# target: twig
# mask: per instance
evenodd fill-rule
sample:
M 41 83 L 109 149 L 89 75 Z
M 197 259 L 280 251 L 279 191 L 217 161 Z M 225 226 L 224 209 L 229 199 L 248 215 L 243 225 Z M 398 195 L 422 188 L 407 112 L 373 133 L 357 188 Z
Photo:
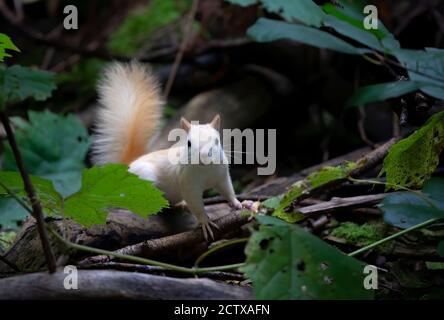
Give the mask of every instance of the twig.
M 372 206 L 378 203 L 388 195 L 383 193 L 384 194 L 378 194 L 359 196 L 352 197 L 340 198 L 335 197 L 328 201 L 310 206 L 304 207 L 297 209 L 299 213 L 309 216 L 313 215 L 324 214 L 336 210 L 343 209 L 347 208 L 348 209 L 356 208 L 362 206 Z
M 0 112 L 0 119 L 6 131 L 8 141 L 11 147 L 13 153 L 24 184 L 24 188 L 27 194 L 32 207 L 33 217 L 36 219 L 38 232 L 40 237 L 45 257 L 49 272 L 52 273 L 56 271 L 56 261 L 49 242 L 49 238 L 45 228 L 45 224 L 43 214 L 41 203 L 36 195 L 32 182 L 24 166 L 24 163 L 22 157 L 15 139 L 15 136 L 10 125 L 8 118 L 4 112 Z
M 105 269 L 109 269 L 123 271 L 131 271 L 150 274 L 159 274 L 176 275 L 178 273 L 162 267 L 147 265 L 125 263 L 115 262 L 108 262 L 106 263 L 101 263 L 82 266 L 79 266 L 79 269 L 98 269 L 100 270 Z M 228 279 L 241 281 L 245 279 L 243 275 L 239 273 L 230 272 L 222 271 L 213 271 L 211 272 L 201 273 L 199 277 L 204 277 L 213 279 L 224 280 Z
M 164 94 L 164 98 L 166 102 L 169 95 L 173 84 L 177 74 L 180 64 L 182 60 L 190 38 L 192 31 L 193 22 L 197 11 L 199 0 L 193 0 L 191 8 L 185 28 L 185 33 L 178 52 L 176 56 L 165 87 Z
M 355 251 L 348 254 L 350 256 L 355 256 L 375 247 L 392 240 L 412 231 L 423 228 L 437 222 L 438 221 L 442 219 L 440 218 L 434 218 L 436 219 L 431 219 L 424 222 L 403 230 L 390 236 L 375 242 L 367 246 L 361 248 Z
M 196 260 L 194 264 L 195 267 L 199 267 L 198 266 L 203 260 L 216 251 L 221 250 L 219 249 L 225 248 L 234 244 L 244 243 L 248 241 L 250 239 L 248 238 L 241 238 L 239 239 L 234 239 L 227 241 L 224 242 L 211 248 L 199 256 Z
M 429 205 L 433 208 L 438 210 L 438 209 L 433 202 L 429 199 L 427 195 L 420 191 L 411 189 L 402 185 L 386 182 L 376 180 L 362 179 L 356 179 L 352 177 L 349 177 L 348 180 L 355 183 L 359 183 L 375 185 L 382 185 L 390 187 L 396 190 L 396 189 L 400 189 L 411 193 L 416 195 L 424 200 Z
M 358 112 L 358 118 L 357 125 L 358 131 L 362 141 L 364 142 L 372 148 L 374 149 L 376 144 L 369 139 L 365 130 L 365 122 L 366 114 L 363 106 L 359 106 L 357 110 Z

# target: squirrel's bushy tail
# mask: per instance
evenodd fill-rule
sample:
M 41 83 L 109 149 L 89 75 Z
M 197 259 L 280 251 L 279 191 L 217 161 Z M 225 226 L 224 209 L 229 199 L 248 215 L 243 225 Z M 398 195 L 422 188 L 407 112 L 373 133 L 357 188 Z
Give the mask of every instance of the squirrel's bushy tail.
M 142 155 L 148 153 L 148 146 L 151 139 L 156 133 L 162 114 L 162 103 L 157 82 L 155 78 L 148 69 L 136 62 L 126 63 L 114 63 L 106 68 L 98 87 L 99 101 L 101 106 L 96 116 L 96 127 L 92 151 L 92 159 L 95 164 L 114 163 L 123 163 L 128 164 Z

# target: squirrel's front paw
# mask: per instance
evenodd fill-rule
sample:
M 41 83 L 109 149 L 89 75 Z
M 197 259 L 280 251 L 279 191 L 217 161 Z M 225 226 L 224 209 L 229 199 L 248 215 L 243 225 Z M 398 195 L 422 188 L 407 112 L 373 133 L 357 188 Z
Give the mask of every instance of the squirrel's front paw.
M 236 199 L 235 199 L 229 203 L 230 207 L 234 208 L 232 209 L 241 210 L 243 208 L 242 204 Z
M 204 237 L 206 241 L 208 241 L 210 236 L 211 241 L 212 240 L 215 240 L 212 228 L 215 229 L 219 229 L 219 227 L 213 222 L 206 218 L 205 220 L 200 222 L 203 234 Z

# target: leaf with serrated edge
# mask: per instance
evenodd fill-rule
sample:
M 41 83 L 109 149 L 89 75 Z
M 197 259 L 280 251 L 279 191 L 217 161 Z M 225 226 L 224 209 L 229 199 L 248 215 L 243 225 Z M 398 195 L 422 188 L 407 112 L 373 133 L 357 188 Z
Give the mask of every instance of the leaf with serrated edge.
M 54 74 L 46 71 L 34 70 L 19 65 L 15 65 L 7 68 L 1 67 L 2 71 L 4 74 L 4 82 L 0 94 L 6 97 L 5 101 L 14 102 L 22 101 L 28 98 L 32 98 L 38 101 L 43 101 L 50 97 L 53 91 L 56 87 L 54 80 Z
M 3 62 L 5 57 L 11 57 L 11 55 L 6 52 L 6 50 L 10 50 L 18 52 L 20 52 L 20 50 L 12 41 L 9 36 L 6 35 L 2 33 L 0 33 L 0 62 Z
M 60 214 L 61 203 L 62 199 L 57 191 L 55 190 L 51 181 L 35 176 L 30 175 L 30 179 L 35 189 L 37 195 L 42 204 L 45 209 L 45 213 L 52 215 L 53 214 Z M 0 181 L 9 189 L 27 201 L 26 194 L 24 190 L 24 186 L 23 181 L 19 172 L 4 171 L 0 171 Z M 8 195 L 7 191 L 0 186 L 0 195 Z M 1 212 L 0 214 L 0 220 L 1 218 Z
M 19 118 L 11 119 L 16 129 L 15 132 L 16 139 L 22 154 L 23 161 L 29 173 L 50 179 L 54 182 L 54 186 L 61 195 L 65 197 L 75 192 L 80 189 L 81 173 L 85 166 L 84 160 L 89 147 L 89 138 L 87 130 L 74 115 L 61 116 L 47 111 L 39 112 L 30 111 L 28 114 L 29 118 L 29 122 Z M 3 166 L 5 170 L 17 170 L 17 166 L 9 144 L 5 144 L 4 162 Z
M 168 203 L 163 197 L 161 191 L 154 187 L 150 181 L 144 180 L 129 172 L 127 165 L 115 164 L 108 164 L 108 165 L 86 169 L 83 172 L 81 189 L 76 193 L 68 197 L 64 204 L 64 211 L 65 215 L 86 226 L 97 224 L 102 224 L 106 221 L 107 209 L 115 207 L 126 209 L 145 218 L 150 215 L 159 212 L 162 208 L 167 207 Z

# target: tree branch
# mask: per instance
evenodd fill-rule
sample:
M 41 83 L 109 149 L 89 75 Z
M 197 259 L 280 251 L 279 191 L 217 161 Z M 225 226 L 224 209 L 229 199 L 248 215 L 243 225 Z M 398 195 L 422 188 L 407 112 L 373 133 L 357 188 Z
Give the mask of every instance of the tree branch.
M 200 243 L 205 241 L 200 228 L 184 232 L 161 238 L 149 240 L 133 245 L 128 246 L 115 251 L 116 253 L 120 254 L 144 257 L 147 258 L 153 257 L 188 246 Z M 248 222 L 249 217 L 236 212 L 222 217 L 214 222 L 218 225 L 218 229 L 214 230 L 215 240 L 220 239 L 225 234 L 233 230 L 237 230 L 241 226 Z M 112 257 L 105 255 L 97 255 L 80 261 L 79 265 L 84 265 L 100 263 L 105 263 L 113 260 Z
M 66 290 L 62 284 L 67 276 L 64 272 L 57 272 L 52 275 L 44 273 L 34 273 L 0 279 L 0 299 L 78 299 L 163 299 L 228 299 L 252 299 L 251 288 L 225 284 L 209 279 L 198 279 L 190 278 L 184 279 L 138 273 L 107 270 L 78 270 L 78 290 Z

